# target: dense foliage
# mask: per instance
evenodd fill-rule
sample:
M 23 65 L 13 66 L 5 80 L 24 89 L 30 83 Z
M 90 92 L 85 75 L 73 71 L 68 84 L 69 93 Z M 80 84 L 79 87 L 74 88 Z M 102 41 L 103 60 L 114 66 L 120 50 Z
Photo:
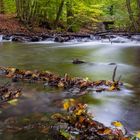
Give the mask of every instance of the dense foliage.
M 81 26 L 91 27 L 91 29 L 98 28 L 96 27 L 101 27 L 101 23 L 104 21 L 114 21 L 116 29 L 126 29 L 134 31 L 140 31 L 140 0 L 132 0 L 134 1 L 128 0 L 119 0 L 121 1 L 115 0 L 0 0 L 0 13 L 15 13 L 17 16 L 24 24 L 32 26 L 37 25 L 42 26 L 46 28 L 55 29 L 74 31 L 78 30 Z

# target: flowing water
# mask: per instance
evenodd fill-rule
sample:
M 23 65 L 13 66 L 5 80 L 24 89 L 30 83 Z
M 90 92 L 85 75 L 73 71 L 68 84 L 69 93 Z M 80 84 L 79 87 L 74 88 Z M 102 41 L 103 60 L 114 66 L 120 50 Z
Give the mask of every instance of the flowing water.
M 109 43 L 97 42 L 75 43 L 74 42 L 68 43 L 54 43 L 50 42 L 30 43 L 23 43 L 1 42 L 0 45 L 0 65 L 9 67 L 10 66 L 22 69 L 36 70 L 48 70 L 52 72 L 56 73 L 60 75 L 67 73 L 73 76 L 84 77 L 82 78 L 88 77 L 92 80 L 102 80 L 100 79 L 111 80 L 113 71 L 115 65 L 108 65 L 111 63 L 116 63 L 118 67 L 117 72 L 117 79 L 121 74 L 124 85 L 121 91 L 117 92 L 90 93 L 79 98 L 80 101 L 89 105 L 89 111 L 92 112 L 95 119 L 109 126 L 111 122 L 117 120 L 122 122 L 126 128 L 130 131 L 136 131 L 140 130 L 140 63 L 140 44 L 138 43 L 132 44 L 134 43 Z M 3 121 L 10 117 L 18 116 L 18 118 L 39 113 L 45 113 L 50 114 L 54 112 L 60 112 L 61 101 L 69 96 L 64 91 L 53 88 L 44 88 L 44 86 L 40 84 L 32 84 L 24 83 L 20 82 L 12 85 L 15 87 L 23 87 L 23 94 L 20 98 L 16 106 L 9 105 L 0 110 L 0 126 L 3 126 Z M 22 135 L 22 139 L 26 139 L 28 137 L 32 135 L 35 140 L 36 136 L 36 132 L 25 134 L 20 134 L 19 137 L 12 134 L 3 133 L 1 129 L 0 133 L 0 137 L 4 140 L 18 140 Z M 76 58 L 86 61 L 88 63 L 77 65 L 72 64 L 72 60 Z M 9 79 L 4 78 L 0 78 L 0 83 L 2 84 L 6 83 Z

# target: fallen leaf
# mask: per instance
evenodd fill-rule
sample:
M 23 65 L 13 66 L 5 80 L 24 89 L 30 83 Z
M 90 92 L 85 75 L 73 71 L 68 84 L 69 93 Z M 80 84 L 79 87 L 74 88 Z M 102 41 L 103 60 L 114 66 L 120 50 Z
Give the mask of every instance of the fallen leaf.
M 75 101 L 74 99 L 68 99 L 64 101 L 63 106 L 64 109 L 67 110 L 72 106 L 74 106 L 76 102 Z
M 106 128 L 103 133 L 103 134 L 107 135 L 112 133 L 112 130 L 110 128 Z
M 109 90 L 110 91 L 112 91 L 116 89 L 116 87 L 114 85 L 110 87 Z
M 17 105 L 18 99 L 15 99 L 8 101 L 8 103 L 14 106 Z
M 59 82 L 58 85 L 58 87 L 63 88 L 64 87 L 64 83 L 63 82 Z
M 83 123 L 86 118 L 82 116 L 79 117 L 79 122 L 82 123 Z
M 102 135 L 108 135 L 112 133 L 112 130 L 109 128 L 104 129 L 106 130 L 99 130 L 98 133 Z
M 68 131 L 61 130 L 60 132 L 62 136 L 63 136 L 67 139 L 69 140 L 71 137 L 70 133 L 66 132 Z
M 79 116 L 82 114 L 83 114 L 83 110 L 81 109 L 78 110 L 74 113 Z
M 87 81 L 90 79 L 87 77 L 82 80 Z
M 115 121 L 111 123 L 113 126 L 118 127 L 123 127 L 122 123 L 118 121 Z
M 136 132 L 136 137 L 139 138 L 140 138 L 140 131 Z

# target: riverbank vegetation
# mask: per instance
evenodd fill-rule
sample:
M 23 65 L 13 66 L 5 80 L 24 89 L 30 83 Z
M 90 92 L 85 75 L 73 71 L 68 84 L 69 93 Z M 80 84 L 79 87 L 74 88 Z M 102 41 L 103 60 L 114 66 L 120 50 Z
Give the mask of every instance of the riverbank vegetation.
M 11 14 L 18 18 L 14 19 L 22 23 L 28 30 L 32 31 L 36 27 L 46 28 L 52 30 L 60 31 L 61 32 L 66 31 L 70 31 L 74 32 L 78 31 L 82 28 L 94 31 L 102 31 L 110 28 L 107 26 L 109 26 L 115 30 L 122 31 L 128 31 L 139 32 L 140 30 L 140 1 L 138 0 L 131 1 L 129 0 L 124 1 L 110 0 L 104 1 L 106 0 L 97 1 L 99 0 L 81 0 L 83 1 L 77 0 L 72 0 L 74 1 L 68 0 L 39 0 L 41 1 L 35 0 L 14 0 L 16 1 L 10 0 L 0 0 L 0 13 L 3 14 Z

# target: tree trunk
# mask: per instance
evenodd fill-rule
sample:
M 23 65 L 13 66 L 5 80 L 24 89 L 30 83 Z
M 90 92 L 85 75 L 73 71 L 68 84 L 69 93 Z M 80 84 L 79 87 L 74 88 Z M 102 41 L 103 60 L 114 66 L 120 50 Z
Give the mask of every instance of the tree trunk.
M 4 1 L 2 0 L 0 0 L 0 14 L 4 14 L 5 12 L 4 5 Z
M 55 26 L 57 26 L 59 20 L 62 13 L 65 0 L 61 0 L 61 2 L 57 13 L 56 18 L 54 24 L 55 22 Z
M 137 0 L 138 12 L 138 21 L 139 27 L 140 25 L 140 0 Z M 139 28 L 140 31 L 140 27 Z
M 17 0 L 15 1 L 16 7 L 16 12 L 18 18 L 19 16 L 19 0 Z
M 72 27 L 73 21 L 72 20 L 73 14 L 71 1 L 68 1 L 66 5 L 67 7 L 67 23 L 68 29 L 67 30 L 71 32 L 72 32 Z
M 139 9 L 140 9 L 140 0 L 137 0 L 137 4 Z
M 129 16 L 130 20 L 131 21 L 135 31 L 139 30 L 138 29 L 138 26 L 134 18 L 132 9 L 131 8 L 131 0 L 126 0 L 126 3 Z

